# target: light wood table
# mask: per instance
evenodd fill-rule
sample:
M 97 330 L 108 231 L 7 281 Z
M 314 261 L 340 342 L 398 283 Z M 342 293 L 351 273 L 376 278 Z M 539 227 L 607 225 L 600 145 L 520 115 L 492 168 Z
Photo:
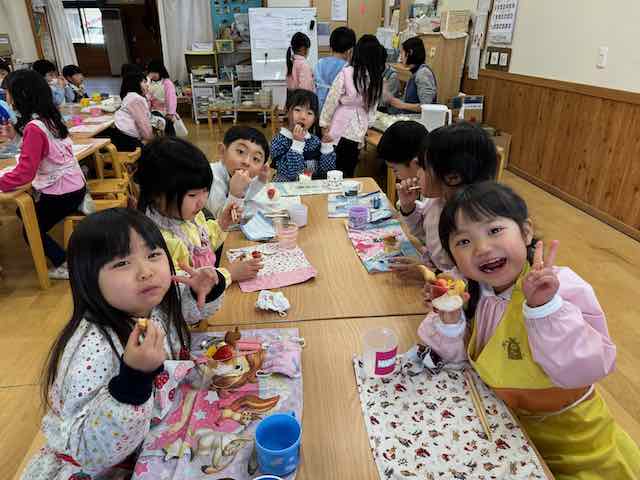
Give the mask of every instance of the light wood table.
M 70 133 L 70 137 L 73 139 L 79 139 L 95 137 L 114 125 L 115 121 L 114 114 L 105 112 L 104 112 L 99 116 L 107 116 L 111 118 L 109 120 L 99 124 L 89 123 L 83 123 L 82 126 L 87 126 L 96 127 L 91 129 L 91 131 L 83 132 Z M 91 114 L 82 112 L 82 107 L 78 104 L 66 104 L 60 107 L 60 110 L 63 115 L 79 116 L 83 118 L 83 120 L 92 118 Z M 66 122 L 68 129 L 74 128 L 72 122 Z
M 363 266 L 348 237 L 345 227 L 345 219 L 328 219 L 326 195 L 301 196 L 303 203 L 309 207 L 308 225 L 299 230 L 298 243 L 311 263 L 318 271 L 317 277 L 304 283 L 280 288 L 292 304 L 285 321 L 416 314 L 422 314 L 427 311 L 422 302 L 421 283 L 404 281 L 390 273 L 369 274 Z M 226 292 L 221 310 L 208 321 L 212 324 L 225 323 L 245 324 L 257 322 L 284 321 L 277 313 L 258 310 L 255 305 L 259 292 L 243 293 L 237 284 L 233 284 Z M 246 240 L 240 232 L 232 232 L 225 242 L 225 250 L 255 244 Z M 373 179 L 366 177 L 363 181 L 364 192 L 378 191 L 378 187 Z M 221 266 L 229 265 L 225 252 Z

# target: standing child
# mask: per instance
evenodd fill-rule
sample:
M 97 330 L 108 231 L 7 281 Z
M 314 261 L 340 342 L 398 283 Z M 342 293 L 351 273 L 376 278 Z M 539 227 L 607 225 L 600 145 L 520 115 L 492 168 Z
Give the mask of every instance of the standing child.
M 221 213 L 216 220 L 208 220 L 202 211 L 207 201 L 213 178 L 210 165 L 202 151 L 187 141 L 173 137 L 161 137 L 146 145 L 141 156 L 135 178 L 140 188 L 138 208 L 142 211 L 158 225 L 166 241 L 170 257 L 173 261 L 176 269 L 182 269 L 182 265 L 195 269 L 206 267 L 216 268 L 216 251 L 222 244 L 230 227 L 235 223 L 232 218 L 232 211 L 239 211 L 234 204 L 229 204 Z M 227 287 L 234 281 L 240 281 L 255 277 L 261 266 L 260 260 L 253 259 L 246 261 L 232 262 L 228 270 L 221 267 L 217 269 L 224 277 Z
M 83 98 L 88 98 L 85 87 L 83 74 L 79 67 L 75 65 L 68 65 L 63 68 L 62 74 L 66 81 L 65 90 L 64 88 L 66 102 L 71 103 L 78 103 Z
M 44 404 L 48 407 L 41 426 L 47 443 L 31 461 L 21 476 L 26 480 L 58 480 L 100 478 L 130 478 L 140 445 L 149 431 L 153 419 L 160 414 L 159 404 L 154 404 L 154 384 L 165 360 L 189 360 L 190 338 L 187 325 L 208 317 L 219 307 L 219 297 L 224 289 L 224 279 L 210 270 L 187 270 L 188 276 L 176 277 L 162 234 L 151 220 L 135 210 L 118 208 L 107 210 L 88 216 L 75 229 L 69 245 L 70 284 L 73 300 L 73 313 L 51 348 L 41 384 Z M 147 319 L 144 332 L 137 318 Z
M 356 36 L 354 31 L 347 27 L 338 27 L 331 32 L 330 39 L 331 56 L 321 58 L 318 62 L 315 72 L 315 82 L 319 103 L 319 110 L 322 111 L 326 97 L 333 82 L 338 74 L 348 63 L 351 57 L 352 50 L 356 42 Z
M 420 263 L 435 271 L 449 271 L 455 266 L 441 243 L 438 233 L 438 222 L 445 203 L 457 190 L 467 185 L 495 178 L 497 167 L 497 154 L 495 145 L 483 129 L 470 123 L 463 122 L 433 130 L 427 136 L 418 159 L 418 167 L 417 178 L 406 178 L 397 184 L 400 212 L 411 233 L 424 243 L 423 255 Z M 392 268 L 402 276 L 421 278 L 419 272 L 415 267 L 417 260 L 406 257 L 399 257 L 394 260 Z M 418 201 L 420 194 L 425 200 Z
M 464 317 L 460 311 L 450 315 L 429 314 L 418 329 L 419 336 L 447 362 L 469 361 L 481 378 L 518 416 L 525 430 L 558 480 L 580 480 L 603 479 L 629 480 L 640 478 L 640 450 L 614 420 L 594 384 L 614 370 L 617 349 L 609 337 L 605 316 L 591 286 L 569 268 L 553 266 L 559 242 L 553 241 L 545 259 L 542 242 L 534 243 L 534 233 L 525 202 L 508 187 L 494 182 L 484 182 L 469 186 L 455 194 L 447 203 L 440 218 L 439 233 L 442 245 L 469 282 L 470 299 Z
M 342 170 L 345 177 L 353 177 L 358 162 L 359 150 L 364 144 L 364 140 L 367 130 L 374 120 L 378 102 L 381 97 L 383 82 L 382 76 L 385 68 L 386 51 L 374 35 L 362 35 L 354 48 L 350 65 L 341 70 L 332 85 L 320 117 L 320 125 L 336 143 L 336 159 L 337 169 Z
M 177 119 L 177 96 L 174 83 L 170 80 L 168 72 L 161 60 L 156 59 L 150 62 L 147 69 L 149 81 L 150 80 L 148 96 L 150 102 L 152 114 L 160 114 L 166 120 L 165 135 L 175 136 L 175 132 L 174 123 Z
M 286 63 L 287 67 L 287 90 L 304 89 L 315 93 L 315 86 L 312 68 L 307 61 L 307 58 L 311 44 L 309 37 L 305 34 L 301 32 L 296 32 L 292 37 L 290 46 L 287 51 Z
M 321 141 L 317 135 L 318 101 L 316 94 L 307 90 L 297 89 L 289 93 L 286 106 L 288 121 L 288 128 L 282 127 L 279 133 L 272 140 L 271 149 L 277 172 L 275 181 L 297 181 L 299 175 L 306 171 L 311 173 L 314 178 L 326 178 L 326 172 L 336 168 L 336 155 L 330 138 L 324 135 Z
M 84 198 L 86 191 L 84 176 L 73 154 L 72 143 L 60 113 L 53 102 L 51 90 L 42 76 L 31 70 L 19 70 L 10 74 L 7 80 L 7 98 L 19 114 L 15 128 L 10 124 L 4 125 L 5 135 L 12 138 L 18 133 L 21 137 L 21 151 L 16 168 L 0 176 L 0 191 L 11 191 L 30 182 L 36 194 L 35 209 L 41 234 L 45 254 L 54 267 L 49 272 L 49 277 L 55 279 L 67 279 L 68 275 L 65 252 L 61 246 L 46 233 L 67 216 L 77 211 Z
M 213 183 L 206 206 L 215 217 L 219 216 L 227 205 L 231 203 L 240 204 L 249 201 L 259 193 L 269 180 L 269 173 L 270 169 L 267 163 L 270 151 L 268 142 L 263 133 L 253 127 L 243 126 L 232 126 L 225 134 L 222 142 L 219 146 L 220 161 L 210 164 L 213 175 Z

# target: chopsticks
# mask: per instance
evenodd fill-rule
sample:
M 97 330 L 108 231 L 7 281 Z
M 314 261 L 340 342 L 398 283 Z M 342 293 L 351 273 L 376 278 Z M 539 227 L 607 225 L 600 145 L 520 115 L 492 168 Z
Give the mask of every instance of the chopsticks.
M 474 406 L 478 417 L 487 436 L 489 441 L 492 441 L 492 433 L 488 421 L 486 417 L 484 405 L 475 383 L 472 375 L 469 370 L 465 369 L 464 372 L 464 377 L 469 389 Z
M 413 191 L 420 190 L 421 188 L 420 186 L 416 185 L 417 186 L 413 186 L 408 189 L 409 191 Z

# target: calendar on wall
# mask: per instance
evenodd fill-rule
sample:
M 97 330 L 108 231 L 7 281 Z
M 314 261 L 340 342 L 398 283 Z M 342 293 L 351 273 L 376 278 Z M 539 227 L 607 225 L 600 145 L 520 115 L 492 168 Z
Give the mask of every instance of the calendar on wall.
M 495 0 L 489 26 L 488 37 L 489 42 L 505 44 L 511 44 L 515 25 L 516 15 L 518 4 L 518 0 Z

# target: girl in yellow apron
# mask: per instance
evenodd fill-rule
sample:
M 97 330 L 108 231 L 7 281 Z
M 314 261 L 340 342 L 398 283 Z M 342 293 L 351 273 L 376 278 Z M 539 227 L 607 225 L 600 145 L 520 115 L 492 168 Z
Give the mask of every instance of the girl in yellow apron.
M 525 202 L 509 188 L 494 182 L 484 182 L 469 186 L 455 194 L 447 203 L 440 218 L 439 231 L 442 244 L 468 281 L 470 298 L 464 315 L 442 318 L 436 313 L 429 314 L 418 329 L 419 336 L 447 361 L 454 362 L 467 359 L 483 379 L 514 411 L 556 478 L 560 480 L 633 479 L 640 478 L 640 449 L 616 423 L 593 384 L 613 372 L 617 350 L 609 336 L 605 317 L 591 286 L 568 268 L 553 266 L 559 242 L 552 242 L 547 258 L 543 259 L 542 241 L 533 248 L 533 231 Z

